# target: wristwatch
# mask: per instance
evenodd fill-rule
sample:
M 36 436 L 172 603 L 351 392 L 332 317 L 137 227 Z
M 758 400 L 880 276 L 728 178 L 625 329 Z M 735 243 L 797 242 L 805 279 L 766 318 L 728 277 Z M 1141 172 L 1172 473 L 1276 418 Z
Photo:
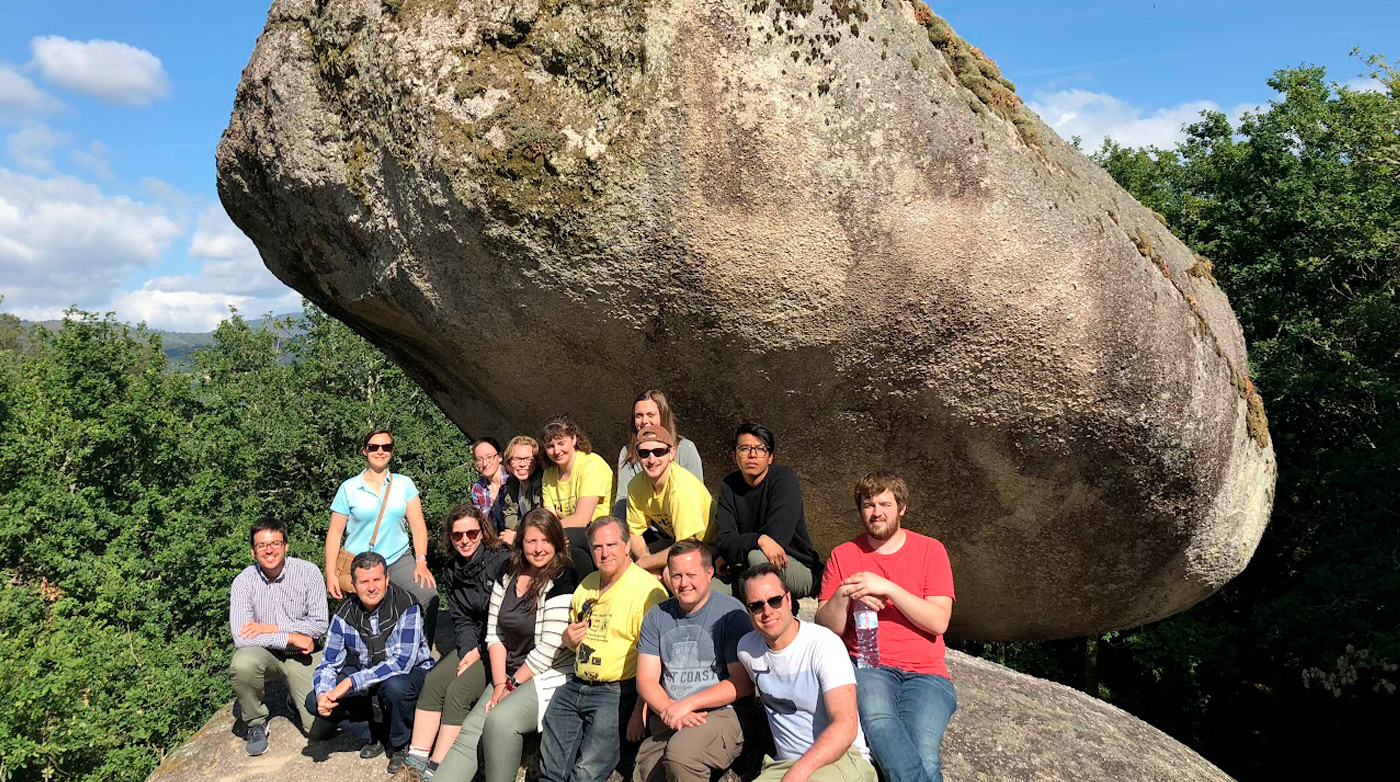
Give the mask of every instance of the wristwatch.
M 508 692 L 512 692 L 518 688 L 519 684 L 514 675 L 512 675 L 507 678 L 505 685 Z

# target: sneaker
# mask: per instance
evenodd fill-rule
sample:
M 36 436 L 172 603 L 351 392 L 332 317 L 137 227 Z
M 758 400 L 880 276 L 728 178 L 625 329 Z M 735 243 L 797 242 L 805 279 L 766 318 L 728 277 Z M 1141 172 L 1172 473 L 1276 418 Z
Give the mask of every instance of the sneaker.
M 420 779 L 424 780 L 425 782 L 432 779 L 439 766 L 439 764 L 430 760 L 424 770 L 420 774 Z
M 386 771 L 391 775 L 398 774 L 403 768 L 408 757 L 407 749 L 401 749 L 392 753 L 388 762 Z
M 375 741 L 371 741 L 361 747 L 358 755 L 362 759 L 372 759 L 384 754 L 385 749 L 381 742 Z
M 246 740 L 246 751 L 248 756 L 258 756 L 264 754 L 268 748 L 268 731 L 266 723 L 247 727 Z
M 426 770 L 430 761 L 428 755 L 421 756 L 409 753 L 404 760 L 404 765 L 422 775 Z

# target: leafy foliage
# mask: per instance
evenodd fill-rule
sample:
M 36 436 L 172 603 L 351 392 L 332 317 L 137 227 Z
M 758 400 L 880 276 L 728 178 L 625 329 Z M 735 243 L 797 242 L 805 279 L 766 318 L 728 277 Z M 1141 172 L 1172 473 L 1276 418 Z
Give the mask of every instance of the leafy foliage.
M 1253 380 L 1266 401 L 1279 467 L 1275 513 L 1247 571 L 1210 600 L 1164 622 L 1099 639 L 1097 667 L 1086 671 L 1083 642 L 1017 645 L 1009 655 L 1031 672 L 1074 683 L 1096 680 L 1101 695 L 1181 739 L 1240 779 L 1371 775 L 1371 761 L 1400 724 L 1400 533 L 1396 502 L 1400 471 L 1400 76 L 1379 57 L 1368 58 L 1381 91 L 1359 91 L 1329 83 L 1320 67 L 1278 71 L 1269 83 L 1282 97 L 1233 126 L 1223 114 L 1206 111 L 1176 150 L 1128 149 L 1108 141 L 1094 156 L 1132 195 L 1164 216 L 1175 233 L 1210 261 L 1209 271 L 1228 294 L 1250 342 Z
M 245 538 L 248 523 L 265 512 L 281 516 L 291 525 L 293 553 L 319 563 L 335 485 L 363 466 L 357 451 L 363 433 L 380 426 L 395 431 L 400 444 L 397 467 L 420 483 L 429 519 L 442 518 L 449 506 L 467 497 L 474 478 L 467 441 L 400 370 L 344 326 L 311 307 L 300 321 L 254 330 L 236 314 L 216 329 L 213 344 L 196 352 L 190 369 L 168 364 L 158 335 L 88 313 L 70 312 L 57 331 L 24 327 L 12 318 L 0 320 L 0 423 L 6 427 L 8 448 L 0 449 L 0 469 L 9 478 L 0 488 L 0 756 L 0 780 L 138 780 L 230 697 L 226 669 L 231 649 L 226 630 L 229 582 L 250 561 Z

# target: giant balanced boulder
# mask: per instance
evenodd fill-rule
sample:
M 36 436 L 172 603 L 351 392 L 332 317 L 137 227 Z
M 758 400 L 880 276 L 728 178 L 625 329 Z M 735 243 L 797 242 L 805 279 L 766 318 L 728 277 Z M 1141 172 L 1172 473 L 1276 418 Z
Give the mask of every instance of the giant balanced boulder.
M 392 355 L 468 433 L 533 432 L 548 414 L 571 411 L 609 458 L 622 441 L 633 395 L 652 386 L 671 393 L 683 432 L 699 444 L 712 483 L 727 470 L 725 453 L 735 424 L 758 418 L 778 433 L 778 457 L 801 474 L 814 537 L 827 549 L 858 529 L 850 487 L 869 468 L 892 467 L 910 481 L 909 525 L 947 543 L 959 588 L 954 634 L 985 639 L 1066 637 L 1143 623 L 1174 613 L 1210 594 L 1246 566 L 1270 513 L 1275 467 L 1262 405 L 1252 390 L 1242 333 L 1204 258 L 1195 257 L 1156 218 L 1025 109 L 995 65 L 920 3 L 892 0 L 277 0 L 245 73 L 217 156 L 221 199 L 277 276 Z

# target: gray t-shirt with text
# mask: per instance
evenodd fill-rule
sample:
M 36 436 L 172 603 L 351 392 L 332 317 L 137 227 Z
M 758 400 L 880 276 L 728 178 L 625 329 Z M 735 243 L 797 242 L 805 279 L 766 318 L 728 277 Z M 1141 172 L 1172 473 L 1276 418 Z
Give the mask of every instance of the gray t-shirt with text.
M 660 657 L 662 664 L 662 685 L 668 696 L 677 700 L 710 687 L 728 677 L 727 665 L 737 660 L 737 641 L 753 628 L 741 603 L 735 598 L 712 591 L 705 604 L 689 616 L 684 614 L 675 598 L 662 602 L 648 611 L 642 622 L 637 645 L 638 653 Z

